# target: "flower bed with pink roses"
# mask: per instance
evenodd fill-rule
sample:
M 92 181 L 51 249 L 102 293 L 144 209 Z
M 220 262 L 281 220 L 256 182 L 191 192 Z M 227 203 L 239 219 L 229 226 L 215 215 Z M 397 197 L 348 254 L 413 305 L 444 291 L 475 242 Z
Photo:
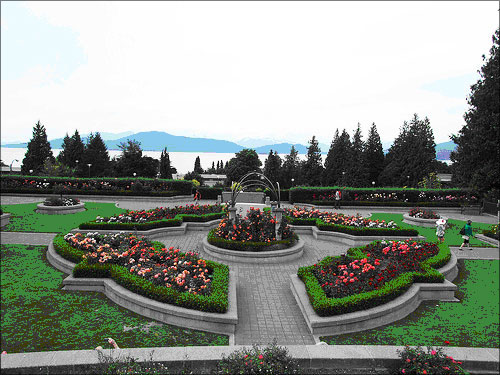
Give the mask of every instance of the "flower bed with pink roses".
M 80 224 L 79 229 L 120 230 L 149 230 L 154 228 L 180 226 L 183 221 L 190 222 L 205 222 L 222 218 L 225 214 L 225 206 L 217 204 L 213 205 L 193 205 L 177 206 L 173 208 L 159 207 L 148 210 L 128 210 L 122 214 L 110 217 L 102 217 L 98 216 L 95 220 Z
M 327 257 L 312 266 L 300 267 L 298 271 L 299 278 L 304 282 L 311 305 L 319 316 L 333 316 L 366 309 L 380 305 L 392 300 L 407 291 L 413 282 L 438 283 L 444 282 L 444 276 L 436 270 L 448 263 L 451 257 L 450 249 L 446 245 L 423 242 L 418 242 L 410 239 L 405 241 L 376 241 L 363 247 L 348 249 L 347 256 Z
M 314 208 L 310 210 L 296 206 L 292 209 L 285 209 L 285 214 L 289 219 L 290 225 L 301 225 L 314 226 L 323 231 L 333 231 L 358 236 L 418 236 L 418 231 L 411 229 L 402 229 L 393 221 L 386 222 L 385 220 L 371 220 L 358 215 L 356 216 L 350 216 L 335 212 L 320 211 Z
M 59 255 L 77 264 L 73 270 L 73 277 L 78 278 L 111 278 L 126 289 L 157 301 L 197 310 L 221 313 L 227 312 L 228 304 L 229 270 L 227 266 L 216 262 L 200 259 L 198 254 L 193 252 L 183 253 L 172 247 L 168 249 L 158 242 L 152 242 L 141 236 L 136 236 L 130 233 L 121 232 L 117 234 L 82 233 L 69 233 L 64 236 L 60 234 L 54 238 L 54 248 Z
M 251 207 L 246 218 L 241 218 L 237 217 L 236 222 L 232 225 L 227 217 L 221 220 L 218 227 L 209 232 L 207 239 L 208 243 L 221 248 L 240 251 L 264 251 L 281 250 L 293 246 L 298 239 L 297 235 L 291 230 L 287 222 L 286 218 L 284 218 L 278 231 L 282 234 L 282 240 L 277 240 L 275 227 L 276 220 L 269 210 L 262 211 Z

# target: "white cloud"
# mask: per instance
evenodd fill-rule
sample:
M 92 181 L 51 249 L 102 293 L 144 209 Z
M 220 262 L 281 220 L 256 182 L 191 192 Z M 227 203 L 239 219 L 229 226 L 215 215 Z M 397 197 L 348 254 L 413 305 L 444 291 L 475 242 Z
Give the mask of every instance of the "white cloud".
M 304 143 L 314 135 L 322 142 L 329 144 L 336 128 L 352 131 L 361 121 L 364 137 L 372 122 L 376 123 L 382 139 L 392 140 L 403 121 L 411 119 L 413 113 L 429 117 L 437 142 L 447 141 L 449 134 L 457 132 L 463 122 L 461 113 L 449 113 L 466 101 L 420 90 L 422 85 L 438 80 L 475 72 L 482 64 L 481 54 L 487 54 L 491 46 L 491 37 L 498 23 L 497 3 L 488 2 L 48 2 L 29 2 L 25 5 L 37 16 L 56 26 L 70 27 L 78 33 L 78 38 L 88 60 L 64 81 L 47 83 L 47 72 L 33 70 L 20 80 L 2 82 L 2 140 L 29 139 L 33 125 L 39 118 L 47 128 L 50 139 L 78 129 L 82 133 L 97 131 L 110 132 L 160 130 L 180 135 L 202 136 L 235 140 L 247 137 L 280 138 Z

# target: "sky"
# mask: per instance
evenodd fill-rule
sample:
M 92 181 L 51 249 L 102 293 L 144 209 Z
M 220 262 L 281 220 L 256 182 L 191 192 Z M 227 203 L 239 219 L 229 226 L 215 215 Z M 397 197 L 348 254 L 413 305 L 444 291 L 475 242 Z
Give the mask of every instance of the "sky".
M 38 119 L 45 127 L 50 140 L 78 130 L 81 134 L 99 131 L 113 133 L 157 130 L 177 135 L 238 141 L 247 138 L 263 138 L 307 144 L 314 134 L 320 143 L 330 144 L 336 129 L 345 129 L 352 135 L 359 122 L 365 140 L 371 123 L 375 123 L 383 142 L 390 142 L 397 136 L 404 121 L 410 121 L 415 113 L 421 118 L 429 117 L 436 143 L 446 142 L 463 127 L 470 86 L 477 81 L 484 55 L 489 56 L 493 35 L 498 26 L 499 6 L 497 1 L 392 1 L 382 2 L 300 1 L 142 2 L 98 1 L 11 2 L 1 1 L 1 143 L 28 142 Z

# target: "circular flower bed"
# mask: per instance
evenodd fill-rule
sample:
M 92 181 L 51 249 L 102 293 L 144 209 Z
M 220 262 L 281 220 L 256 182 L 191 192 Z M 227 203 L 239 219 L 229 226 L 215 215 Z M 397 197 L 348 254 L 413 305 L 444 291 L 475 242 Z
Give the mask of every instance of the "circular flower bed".
M 51 197 L 46 199 L 43 203 L 38 204 L 36 212 L 44 214 L 70 214 L 84 211 L 85 209 L 84 203 L 81 203 L 79 199 L 74 198 L 58 197 Z
M 387 282 L 392 280 L 404 273 L 412 271 L 423 272 L 421 262 L 439 253 L 439 248 L 435 243 L 419 242 L 411 240 L 403 241 L 382 241 L 369 244 L 360 250 L 367 256 L 361 259 L 352 260 L 346 257 L 339 259 L 332 258 L 330 262 L 315 265 L 312 271 L 328 298 L 341 298 L 355 294 L 379 289 Z
M 323 220 L 326 224 L 332 224 L 365 228 L 398 228 L 397 224 L 392 221 L 387 222 L 383 220 L 373 220 L 365 218 L 359 215 L 355 216 L 350 216 L 335 212 L 328 212 L 324 211 L 322 212 L 317 209 L 308 210 L 304 208 L 300 208 L 296 206 L 292 209 L 285 209 L 285 215 L 286 215 L 292 218 L 303 219 L 315 218 Z
M 424 210 L 418 207 L 414 208 L 413 208 L 409 211 L 408 215 L 415 218 L 428 219 L 433 219 L 437 220 L 441 217 L 436 213 L 437 212 Z
M 70 245 L 85 252 L 84 258 L 88 264 L 114 264 L 126 267 L 131 274 L 136 274 L 158 285 L 174 289 L 180 292 L 187 292 L 202 295 L 209 295 L 211 291 L 212 270 L 208 268 L 205 260 L 199 258 L 198 254 L 193 252 L 180 253 L 179 249 L 169 248 L 156 249 L 153 243 L 142 236 L 136 236 L 122 232 L 117 234 L 110 234 L 88 233 L 84 235 L 80 233 L 69 233 L 63 237 Z
M 298 238 L 289 226 L 284 217 L 278 230 L 282 237 L 282 240 L 277 241 L 276 234 L 276 220 L 269 211 L 262 212 L 258 209 L 250 208 L 247 217 L 243 218 L 237 217 L 233 225 L 227 217 L 221 220 L 217 228 L 209 232 L 208 239 L 209 243 L 218 247 L 234 250 L 247 251 L 268 251 L 285 249 L 294 245 Z

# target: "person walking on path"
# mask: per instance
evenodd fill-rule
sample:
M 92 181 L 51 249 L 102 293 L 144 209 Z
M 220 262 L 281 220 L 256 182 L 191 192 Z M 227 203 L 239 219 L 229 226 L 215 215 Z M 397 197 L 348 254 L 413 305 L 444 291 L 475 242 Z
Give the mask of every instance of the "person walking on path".
M 464 245 L 467 245 L 469 248 L 469 250 L 473 250 L 470 244 L 470 237 L 473 236 L 471 222 L 472 224 L 471 220 L 468 220 L 467 222 L 460 232 L 462 235 L 463 240 L 464 240 L 459 249 L 459 250 L 463 250 Z
M 443 243 L 445 239 L 444 240 L 446 225 L 446 221 L 444 218 L 440 218 L 440 219 L 436 221 L 437 228 L 436 229 L 436 234 L 439 242 L 442 243 Z
M 335 208 L 341 209 L 340 208 L 341 193 L 340 190 L 337 190 L 335 194 Z
M 196 191 L 196 192 L 194 196 L 194 200 L 196 203 L 197 205 L 198 203 L 201 198 L 201 194 L 197 188 Z

